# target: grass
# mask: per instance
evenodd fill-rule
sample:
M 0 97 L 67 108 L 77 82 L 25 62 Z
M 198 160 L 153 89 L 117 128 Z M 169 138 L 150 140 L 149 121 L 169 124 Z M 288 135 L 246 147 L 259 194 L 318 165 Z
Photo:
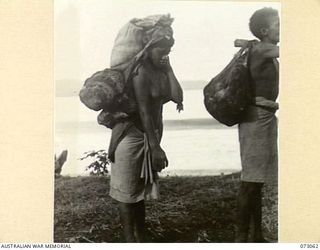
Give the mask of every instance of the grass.
M 234 231 L 236 207 L 236 196 L 240 181 L 239 173 L 222 176 L 186 177 L 165 177 L 160 179 L 160 191 L 161 199 L 157 201 L 146 202 L 146 235 L 149 242 L 234 242 Z M 119 216 L 116 204 L 108 195 L 109 189 L 109 177 L 89 176 L 91 177 L 60 177 L 55 179 L 55 199 L 54 242 L 123 242 Z M 264 235 L 273 242 L 277 242 L 277 189 L 273 186 L 265 186 L 263 200 L 263 225 Z

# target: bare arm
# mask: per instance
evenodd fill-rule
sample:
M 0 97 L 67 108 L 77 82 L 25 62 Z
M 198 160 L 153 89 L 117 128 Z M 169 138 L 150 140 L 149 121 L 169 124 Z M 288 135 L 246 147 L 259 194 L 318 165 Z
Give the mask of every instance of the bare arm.
M 169 85 L 169 93 L 170 93 L 168 98 L 164 100 L 164 104 L 165 103 L 169 101 L 172 101 L 178 104 L 177 108 L 179 111 L 183 110 L 183 104 L 182 106 L 183 100 L 183 91 L 176 77 L 170 64 L 169 57 L 166 57 L 163 61 L 164 69 L 166 73 Z
M 181 87 L 171 67 L 167 70 L 167 75 L 169 83 L 171 96 L 171 100 L 176 103 L 182 103 L 183 101 L 183 92 Z
M 150 92 L 147 75 L 142 71 L 144 70 L 140 70 L 139 74 L 133 78 L 133 84 L 135 95 L 138 105 L 140 118 L 141 118 L 142 125 L 146 133 L 149 140 L 150 147 L 155 147 L 159 146 L 159 143 L 155 133 L 155 127 L 150 108 L 151 107 Z
M 150 91 L 150 85 L 148 81 L 148 77 L 144 69 L 140 69 L 139 74 L 133 78 L 133 85 L 136 99 L 138 104 L 139 114 L 141 119 L 142 125 L 147 136 L 151 152 L 152 160 L 152 166 L 155 171 L 160 171 L 169 164 L 164 151 L 161 149 L 159 141 L 156 135 L 154 121 L 152 115 L 152 109 L 151 111 L 152 103 Z
M 278 58 L 279 56 L 279 46 L 273 44 L 267 43 L 259 43 L 255 48 L 255 52 L 260 56 L 263 58 Z
M 278 58 L 279 56 L 279 46 L 269 43 L 264 43 L 260 42 L 255 44 L 257 45 L 255 47 L 254 45 L 254 50 L 260 57 L 265 58 Z M 246 47 L 248 44 L 249 40 L 241 39 L 236 39 L 234 42 L 234 46 L 237 47 Z M 257 41 L 256 39 L 255 41 Z

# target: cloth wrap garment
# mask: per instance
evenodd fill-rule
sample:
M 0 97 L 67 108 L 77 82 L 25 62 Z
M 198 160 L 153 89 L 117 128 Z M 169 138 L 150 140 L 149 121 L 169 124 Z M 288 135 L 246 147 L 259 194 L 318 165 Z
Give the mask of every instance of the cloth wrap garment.
M 110 196 L 121 202 L 128 203 L 135 203 L 145 199 L 155 199 L 159 198 L 158 185 L 158 174 L 152 170 L 151 161 L 151 156 L 148 142 L 146 134 L 144 133 L 134 126 L 131 126 L 128 130 L 124 138 L 119 143 L 115 152 L 115 160 L 111 165 L 111 181 Z
M 239 124 L 239 132 L 240 152 L 242 168 L 241 179 L 242 181 L 249 182 L 267 183 L 276 184 L 278 179 L 278 167 L 277 126 L 277 120 L 275 113 L 278 108 L 278 104 L 262 97 L 255 97 L 255 105 L 249 106 L 245 114 L 245 118 L 243 122 Z
M 149 143 L 146 134 L 136 126 L 135 121 L 129 117 L 126 121 L 122 121 L 116 124 L 113 128 L 108 154 L 111 164 L 111 169 L 110 196 L 116 200 L 126 203 L 135 203 L 144 199 L 158 199 L 158 176 L 156 172 L 152 171 L 151 152 L 150 154 Z M 163 39 L 172 39 L 172 30 L 171 26 L 173 19 L 168 15 L 155 15 L 140 19 L 133 19 L 122 28 L 117 35 L 111 56 L 111 68 L 122 71 L 125 79 L 125 84 L 131 84 L 132 77 L 138 73 L 138 68 L 147 49 L 151 46 Z

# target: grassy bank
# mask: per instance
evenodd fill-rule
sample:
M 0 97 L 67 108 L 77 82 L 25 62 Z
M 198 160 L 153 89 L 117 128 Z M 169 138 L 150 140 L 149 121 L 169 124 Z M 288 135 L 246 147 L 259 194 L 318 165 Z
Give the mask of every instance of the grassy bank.
M 222 176 L 186 177 L 166 177 L 160 179 L 160 189 L 161 200 L 146 203 L 146 218 L 147 238 L 149 242 L 233 242 L 236 206 L 235 200 L 240 180 L 238 174 Z M 55 180 L 55 201 L 54 238 L 55 242 L 123 242 L 119 216 L 116 204 L 108 195 L 109 187 L 109 177 L 60 177 Z M 263 228 L 266 237 L 273 241 L 277 241 L 277 191 L 275 187 L 268 186 L 264 187 L 263 207 Z

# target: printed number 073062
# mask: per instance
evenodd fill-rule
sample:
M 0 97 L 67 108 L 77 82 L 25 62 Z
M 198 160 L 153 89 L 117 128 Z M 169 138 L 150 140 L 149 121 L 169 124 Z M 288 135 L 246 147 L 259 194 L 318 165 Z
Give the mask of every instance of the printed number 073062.
M 317 249 L 318 249 L 318 244 L 300 244 L 300 248 Z

